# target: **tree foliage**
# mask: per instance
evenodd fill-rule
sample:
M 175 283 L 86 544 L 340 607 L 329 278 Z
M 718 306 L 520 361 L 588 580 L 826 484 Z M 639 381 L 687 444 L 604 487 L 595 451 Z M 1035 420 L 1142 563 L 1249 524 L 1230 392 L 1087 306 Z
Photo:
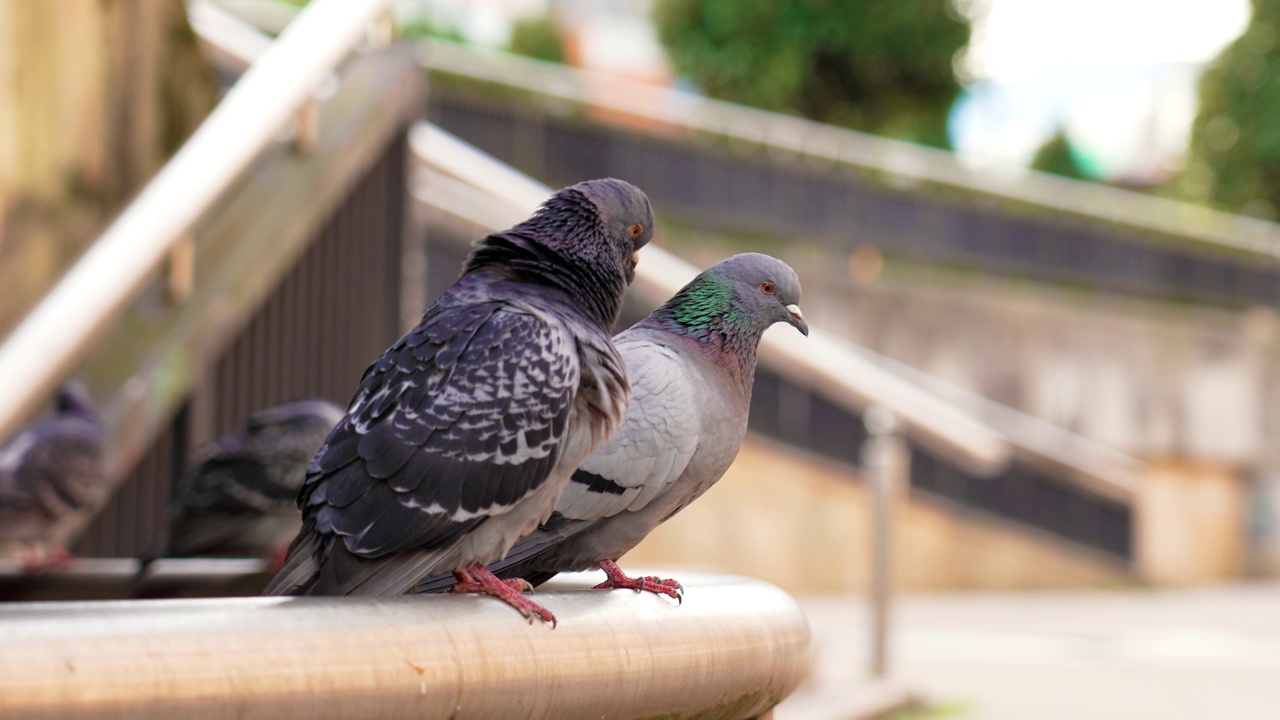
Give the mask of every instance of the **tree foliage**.
M 558 23 L 554 15 L 549 12 L 523 18 L 515 24 L 508 48 L 511 52 L 553 62 L 565 63 L 566 53 Z
M 1212 205 L 1234 212 L 1242 212 L 1273 218 L 1280 205 L 1280 99 L 1280 0 L 1254 0 L 1252 18 L 1246 30 L 1209 65 L 1200 81 L 1198 114 L 1193 124 L 1186 165 L 1174 182 L 1174 192 L 1182 198 Z
M 1064 131 L 1060 129 L 1047 141 L 1040 147 L 1031 163 L 1032 168 L 1038 170 L 1070 178 L 1089 180 L 1093 179 L 1082 168 L 1073 151 L 1070 143 Z
M 660 37 L 677 71 L 694 81 L 710 96 L 771 110 L 800 114 L 816 120 L 936 146 L 946 146 L 946 116 L 959 88 L 953 69 L 954 56 L 969 42 L 970 25 L 954 11 L 950 0 L 658 0 L 654 11 Z

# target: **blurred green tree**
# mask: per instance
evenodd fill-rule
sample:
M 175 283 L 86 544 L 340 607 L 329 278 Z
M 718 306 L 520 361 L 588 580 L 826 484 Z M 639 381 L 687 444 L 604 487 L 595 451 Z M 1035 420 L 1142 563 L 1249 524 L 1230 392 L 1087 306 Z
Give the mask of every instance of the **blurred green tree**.
M 1075 179 L 1090 180 L 1094 179 L 1083 169 L 1075 156 L 1070 143 L 1064 131 L 1060 129 L 1040 147 L 1031 163 L 1033 169 Z
M 553 13 L 548 12 L 523 18 L 515 24 L 508 47 L 508 51 L 552 62 L 564 63 L 567 56 L 558 23 Z
M 947 148 L 946 119 L 959 88 L 952 65 L 958 52 L 968 44 L 971 28 L 949 0 L 657 0 L 654 11 L 660 37 L 678 73 L 687 76 L 711 96 L 776 111 L 799 114 L 820 121 L 925 144 Z
M 1185 165 L 1172 184 L 1172 192 L 1183 199 L 1273 219 L 1280 204 L 1280 122 L 1280 52 L 1280 0 L 1253 0 L 1253 15 L 1245 31 L 1210 64 L 1200 79 L 1198 113 L 1193 124 Z

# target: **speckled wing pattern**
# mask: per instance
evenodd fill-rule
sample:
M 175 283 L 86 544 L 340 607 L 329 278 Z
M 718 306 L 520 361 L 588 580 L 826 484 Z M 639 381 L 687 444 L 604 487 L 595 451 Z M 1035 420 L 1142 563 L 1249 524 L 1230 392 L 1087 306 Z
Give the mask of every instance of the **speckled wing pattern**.
M 437 305 L 414 331 L 400 340 L 366 372 L 352 406 L 311 463 L 300 501 L 319 534 L 336 533 L 352 553 L 367 558 L 442 546 L 492 515 L 504 513 L 544 482 L 555 465 L 573 405 L 580 369 L 574 338 L 562 324 L 538 309 L 506 299 L 466 305 Z
M 639 511 L 681 479 L 698 449 L 704 433 L 696 405 L 701 394 L 709 390 L 673 349 L 654 341 L 652 337 L 627 331 L 614 339 L 620 353 L 628 362 L 632 394 L 622 426 L 575 472 L 558 499 L 554 513 L 546 523 L 517 542 L 505 558 L 489 567 L 503 576 L 516 569 L 528 571 L 522 563 L 573 536 L 591 532 L 598 523 L 619 513 Z M 448 588 L 454 579 L 447 573 L 426 578 L 418 587 L 416 592 L 437 592 Z M 534 573 L 537 583 L 554 573 Z

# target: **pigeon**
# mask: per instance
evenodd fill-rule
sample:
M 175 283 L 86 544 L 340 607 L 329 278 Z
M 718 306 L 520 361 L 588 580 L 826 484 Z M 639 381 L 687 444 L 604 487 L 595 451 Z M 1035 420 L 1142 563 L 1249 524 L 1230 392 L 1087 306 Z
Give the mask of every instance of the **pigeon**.
M 106 433 L 82 386 L 77 383 L 67 383 L 57 392 L 54 416 L 20 431 L 0 451 L 0 547 L 5 555 L 20 557 L 27 572 L 58 569 L 72 557 L 62 543 L 68 532 L 103 503 L 110 489 L 106 469 Z
M 626 287 L 634 278 L 637 251 L 652 238 L 654 218 L 648 199 L 640 189 L 617 179 L 587 181 L 558 191 L 526 221 L 477 241 L 458 279 L 427 310 L 419 323 L 367 369 L 349 408 L 311 462 L 298 501 L 304 524 L 283 565 L 263 594 L 378 595 L 407 593 L 430 572 L 454 572 L 459 592 L 484 592 L 506 601 L 532 622 L 534 615 L 555 625 L 554 615 L 522 594 L 530 586 L 522 580 L 499 581 L 485 566 L 505 556 L 513 542 L 547 519 L 571 474 L 620 423 L 630 394 L 625 368 L 609 337 Z
M 650 316 L 613 338 L 626 363 L 633 394 L 622 427 L 574 472 L 549 519 L 536 530 L 518 540 L 506 558 L 489 567 L 498 577 L 519 577 L 537 586 L 560 572 L 587 570 L 597 565 L 608 578 L 595 588 L 628 588 L 682 598 L 683 589 L 676 580 L 651 577 L 629 578 L 615 562 L 658 526 L 700 496 L 720 478 L 736 457 L 746 432 L 758 342 L 764 331 L 777 322 L 787 322 L 807 337 L 809 328 L 799 308 L 801 288 L 797 275 L 788 265 L 768 255 L 749 253 L 732 256 L 700 274 Z M 454 584 L 450 576 L 440 573 L 421 582 L 417 592 L 442 592 Z
M 297 535 L 302 522 L 295 502 L 311 459 L 344 413 L 340 407 L 324 400 L 308 399 L 281 404 L 258 412 L 249 417 L 244 431 L 222 437 L 206 449 L 200 462 L 184 474 L 175 488 L 167 554 L 176 557 L 209 556 L 230 557 L 259 557 L 268 561 L 268 566 L 278 570 L 291 540 Z

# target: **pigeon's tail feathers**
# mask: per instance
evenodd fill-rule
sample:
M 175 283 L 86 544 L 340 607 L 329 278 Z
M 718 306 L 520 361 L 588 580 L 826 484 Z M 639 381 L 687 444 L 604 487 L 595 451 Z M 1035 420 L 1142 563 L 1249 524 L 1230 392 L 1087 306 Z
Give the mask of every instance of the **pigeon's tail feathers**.
M 522 542 L 512 549 L 509 555 L 503 559 L 488 565 L 489 569 L 497 576 L 504 579 L 523 577 L 521 573 L 527 569 L 529 562 L 536 558 L 542 551 L 554 546 L 554 543 L 540 543 Z M 443 571 L 429 575 L 416 584 L 413 590 L 415 594 L 429 594 L 446 592 L 457 582 L 451 571 Z
M 430 550 L 409 550 L 371 559 L 362 557 L 349 551 L 342 541 L 335 542 L 308 595 L 399 595 L 411 591 L 421 578 L 437 569 L 449 548 Z
M 556 513 L 538 529 L 521 538 L 503 559 L 489 564 L 489 570 L 502 579 L 523 578 L 537 585 L 553 577 L 555 572 L 546 573 L 535 569 L 537 562 L 544 553 L 550 551 L 576 530 L 586 527 L 588 523 L 568 521 Z M 448 591 L 457 582 L 451 572 L 439 572 L 425 578 L 413 588 L 416 594 L 428 594 Z M 574 526 L 562 535 L 559 531 L 566 525 Z M 532 576 L 541 577 L 538 581 L 530 580 Z
M 521 577 L 535 587 L 539 587 L 553 578 L 559 573 L 552 571 L 537 571 L 528 573 Z
M 421 581 L 415 588 L 415 594 L 436 594 L 446 592 L 458 581 L 451 572 L 444 572 L 431 575 Z
M 310 594 L 317 581 L 321 568 L 318 556 L 320 552 L 320 537 L 309 524 L 301 532 L 290 547 L 286 558 L 281 568 L 261 593 L 265 596 L 300 595 Z

